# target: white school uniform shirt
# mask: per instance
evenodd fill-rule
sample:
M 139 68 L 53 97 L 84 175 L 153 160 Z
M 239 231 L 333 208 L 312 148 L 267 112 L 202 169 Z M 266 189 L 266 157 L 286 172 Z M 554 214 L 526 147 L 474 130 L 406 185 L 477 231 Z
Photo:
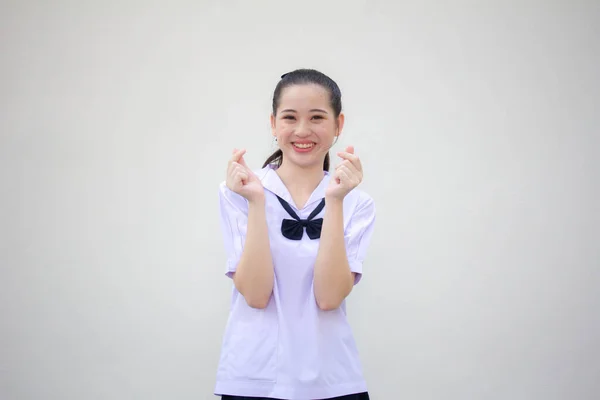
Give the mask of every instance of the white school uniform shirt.
M 281 234 L 282 219 L 293 219 L 282 206 L 276 195 L 286 201 L 301 219 L 306 219 L 322 200 L 331 175 L 325 171 L 323 179 L 302 210 L 296 207 L 287 189 L 271 165 L 255 172 L 265 188 L 267 225 L 274 268 L 274 283 L 272 295 L 265 309 L 255 309 L 248 306 L 243 296 L 233 287 L 230 312 L 223 339 L 214 394 L 223 394 L 296 400 L 323 399 L 368 391 L 353 334 L 347 320 L 345 300 L 336 310 L 324 311 L 319 308 L 314 297 L 313 278 L 314 265 L 319 247 L 319 239 L 311 240 L 305 232 L 300 240 L 290 240 Z M 356 273 L 355 284 L 359 282 L 363 273 L 363 261 L 372 235 L 375 218 L 374 201 L 364 192 L 356 188 L 344 197 L 343 210 L 345 242 L 350 269 Z M 248 203 L 246 199 L 229 190 L 223 182 L 220 186 L 220 216 L 227 257 L 226 275 L 231 277 L 236 270 L 244 245 L 247 227 Z M 314 218 L 323 218 L 324 209 Z

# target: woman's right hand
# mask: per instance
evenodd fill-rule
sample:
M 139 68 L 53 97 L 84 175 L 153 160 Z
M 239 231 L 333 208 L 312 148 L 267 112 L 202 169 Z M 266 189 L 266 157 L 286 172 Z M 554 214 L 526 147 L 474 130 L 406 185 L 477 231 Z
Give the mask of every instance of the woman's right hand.
M 264 197 L 264 189 L 261 182 L 258 178 L 247 165 L 243 157 L 247 150 L 240 150 L 234 149 L 233 154 L 228 163 L 226 182 L 227 187 L 234 192 L 242 196 L 251 202 L 260 199 Z

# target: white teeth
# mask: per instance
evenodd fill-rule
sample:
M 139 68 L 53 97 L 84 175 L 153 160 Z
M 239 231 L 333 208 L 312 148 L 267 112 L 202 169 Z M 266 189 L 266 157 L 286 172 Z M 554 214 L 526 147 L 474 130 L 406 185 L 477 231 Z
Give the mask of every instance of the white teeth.
M 313 147 L 314 144 L 312 143 L 302 144 L 298 143 L 294 143 L 294 146 L 300 148 L 305 149 Z

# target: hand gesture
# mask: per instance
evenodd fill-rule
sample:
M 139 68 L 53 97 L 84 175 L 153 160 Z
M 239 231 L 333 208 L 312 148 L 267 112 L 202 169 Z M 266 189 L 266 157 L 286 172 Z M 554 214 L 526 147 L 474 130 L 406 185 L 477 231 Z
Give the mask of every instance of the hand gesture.
M 359 157 L 354 154 L 354 146 L 348 146 L 345 152 L 338 152 L 337 155 L 344 160 L 336 167 L 328 187 L 326 190 L 326 197 L 342 199 L 362 181 L 363 175 L 362 166 Z
M 264 196 L 264 190 L 262 184 L 258 178 L 247 165 L 243 157 L 247 150 L 240 150 L 234 149 L 233 154 L 228 163 L 226 182 L 227 187 L 234 192 L 244 197 L 249 201 L 253 201 L 261 196 Z

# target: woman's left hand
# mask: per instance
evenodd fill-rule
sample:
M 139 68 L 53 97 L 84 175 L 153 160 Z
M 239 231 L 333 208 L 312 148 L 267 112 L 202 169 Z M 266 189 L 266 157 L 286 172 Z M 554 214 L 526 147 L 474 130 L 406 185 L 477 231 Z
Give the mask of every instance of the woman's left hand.
M 363 176 L 362 166 L 359 157 L 354 154 L 354 146 L 348 146 L 345 152 L 338 152 L 337 155 L 344 160 L 336 167 L 325 194 L 326 197 L 342 200 L 347 194 L 361 183 Z

